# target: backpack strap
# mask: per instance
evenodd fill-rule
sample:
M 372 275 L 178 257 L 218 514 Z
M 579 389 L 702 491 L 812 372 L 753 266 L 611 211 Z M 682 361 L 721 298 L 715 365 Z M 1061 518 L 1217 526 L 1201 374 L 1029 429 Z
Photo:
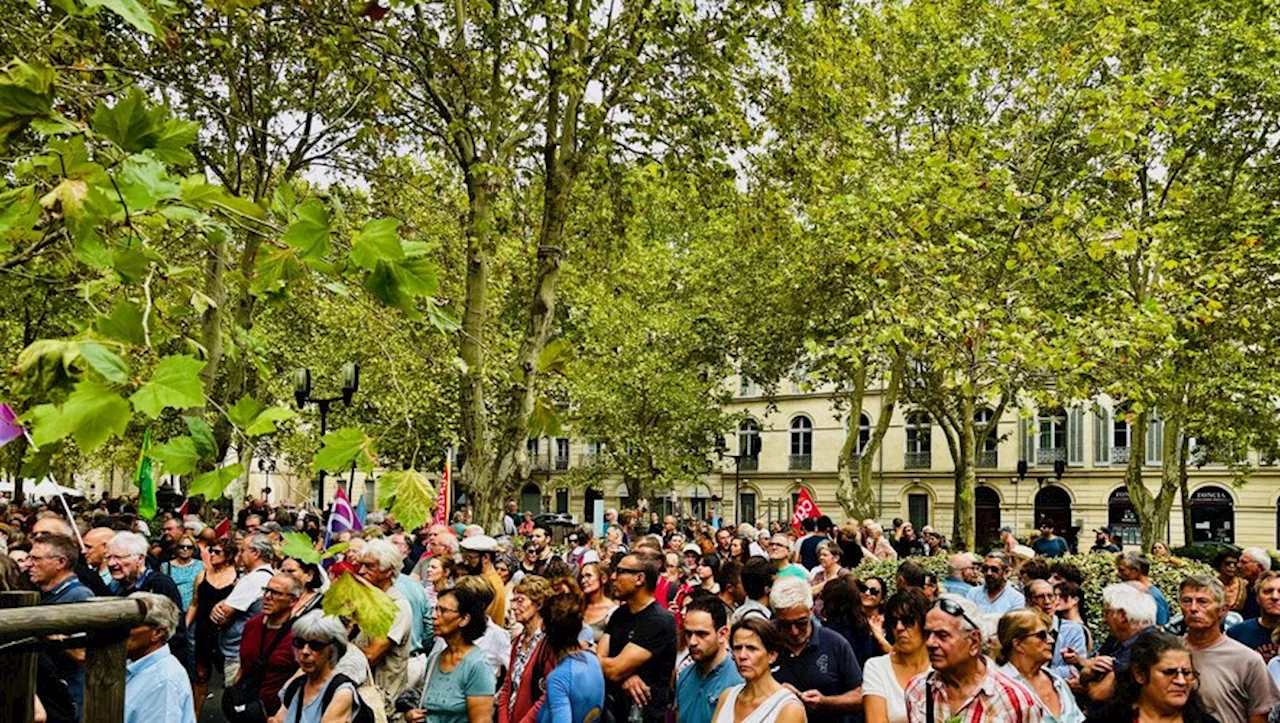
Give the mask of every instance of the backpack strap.
M 327 710 L 338 689 L 345 683 L 350 683 L 353 687 L 357 687 L 352 679 L 341 673 L 335 673 L 331 679 L 322 695 L 322 705 L 321 710 L 323 716 L 323 711 Z M 357 704 L 357 701 L 352 702 Z
M 288 683 L 284 691 L 283 704 L 286 708 L 290 705 L 294 696 L 298 694 L 305 682 L 305 674 L 296 677 Z
M 934 705 L 932 698 L 931 682 L 935 671 L 931 671 L 926 675 L 925 689 L 926 723 L 934 723 L 935 716 Z

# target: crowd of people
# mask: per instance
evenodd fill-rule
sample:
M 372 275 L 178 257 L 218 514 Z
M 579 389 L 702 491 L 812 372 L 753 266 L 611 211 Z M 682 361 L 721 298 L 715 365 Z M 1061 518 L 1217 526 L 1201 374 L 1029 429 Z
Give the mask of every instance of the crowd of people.
M 1082 592 L 1085 580 L 1050 523 L 1025 547 L 1006 530 L 998 547 L 982 556 L 949 550 L 942 535 L 897 521 L 889 534 L 874 520 L 837 526 L 825 517 L 805 521 L 799 531 L 746 523 L 737 527 L 628 515 L 609 510 L 599 539 L 588 525 L 558 532 L 508 508 L 500 530 L 486 531 L 465 518 L 406 531 L 389 513 L 368 514 L 364 528 L 324 538 L 318 518 L 252 504 L 233 521 L 164 512 L 148 524 L 123 507 L 82 509 L 71 518 L 42 507 L 10 508 L 0 518 L 0 586 L 40 591 L 43 605 L 110 596 L 140 600 L 146 617 L 127 637 L 125 721 L 197 721 L 205 705 L 217 705 L 230 722 L 404 721 L 408 723 L 725 723 L 820 720 L 880 723 L 1151 721 L 1254 723 L 1280 718 L 1280 579 L 1265 551 L 1224 552 L 1213 576 L 1188 574 L 1170 599 L 1150 578 L 1150 560 L 1099 531 L 1094 550 L 1113 555 L 1118 582 L 1103 589 L 1102 638 L 1094 641 Z M 83 705 L 84 651 L 57 646 L 40 655 L 37 710 L 40 721 L 77 721 Z M 396 610 L 385 635 L 370 635 L 354 619 L 326 614 L 322 595 L 341 574 L 384 593 Z M 321 564 L 285 554 L 285 535 L 293 530 L 344 549 Z M 863 559 L 898 560 L 892 581 L 853 571 Z M 946 556 L 948 573 L 941 581 L 925 570 L 919 556 Z M 215 702 L 209 690 L 218 677 L 223 693 Z

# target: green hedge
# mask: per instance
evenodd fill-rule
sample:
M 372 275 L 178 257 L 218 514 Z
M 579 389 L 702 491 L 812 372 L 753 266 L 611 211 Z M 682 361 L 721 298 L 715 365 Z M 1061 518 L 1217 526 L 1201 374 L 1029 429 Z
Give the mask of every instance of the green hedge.
M 1102 590 L 1108 585 L 1119 581 L 1115 573 L 1115 553 L 1089 553 L 1067 556 L 1058 559 L 1070 562 L 1080 569 L 1084 577 L 1083 591 L 1086 616 L 1097 640 L 1106 635 L 1102 617 Z M 1164 593 L 1172 605 L 1176 606 L 1178 587 L 1184 577 L 1191 574 L 1214 575 L 1212 568 L 1207 564 L 1191 559 L 1174 557 L 1162 559 L 1152 559 L 1151 580 Z M 895 574 L 900 561 L 870 561 L 865 560 L 853 571 L 860 577 L 878 576 L 885 580 L 887 592 L 886 597 L 895 590 Z M 937 574 L 940 580 L 948 576 L 947 558 L 940 556 L 927 558 L 919 557 L 908 558 L 919 563 L 928 571 Z

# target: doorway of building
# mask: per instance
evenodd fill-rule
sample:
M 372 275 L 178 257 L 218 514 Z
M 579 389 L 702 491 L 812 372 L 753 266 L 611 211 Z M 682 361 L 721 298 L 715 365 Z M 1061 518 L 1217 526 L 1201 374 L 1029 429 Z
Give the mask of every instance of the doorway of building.
M 1034 523 L 1038 529 L 1042 521 L 1048 519 L 1053 525 L 1055 534 L 1066 539 L 1069 546 L 1073 551 L 1077 549 L 1077 531 L 1072 524 L 1071 499 L 1066 490 L 1057 486 L 1047 486 L 1038 491 L 1034 501 L 1035 519 Z
M 1218 486 L 1207 486 L 1198 489 L 1192 493 L 1190 501 L 1193 530 L 1193 541 L 1198 542 L 1211 542 L 1234 543 L 1234 504 L 1230 493 Z
M 1121 536 L 1125 545 L 1140 545 L 1140 525 L 1128 491 L 1125 487 L 1120 487 L 1111 493 L 1108 502 L 1108 526 L 1112 529 L 1113 533 Z
M 528 483 L 521 489 L 520 506 L 520 512 L 532 512 L 535 517 L 541 513 L 541 500 L 540 489 L 538 485 L 533 483 Z
M 975 488 L 975 536 L 977 549 L 985 549 L 998 540 L 1001 521 L 1000 501 L 999 496 L 994 489 L 988 486 L 982 485 Z

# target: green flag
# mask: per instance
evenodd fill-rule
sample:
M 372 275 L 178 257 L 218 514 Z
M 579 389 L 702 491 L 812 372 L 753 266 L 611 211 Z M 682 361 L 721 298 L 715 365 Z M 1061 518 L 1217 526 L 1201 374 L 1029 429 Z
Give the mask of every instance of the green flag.
M 153 519 L 157 510 L 155 482 L 153 472 L 153 461 L 149 455 L 150 441 L 150 427 L 145 432 L 134 482 L 140 489 L 139 495 L 138 512 L 141 517 L 147 520 Z

